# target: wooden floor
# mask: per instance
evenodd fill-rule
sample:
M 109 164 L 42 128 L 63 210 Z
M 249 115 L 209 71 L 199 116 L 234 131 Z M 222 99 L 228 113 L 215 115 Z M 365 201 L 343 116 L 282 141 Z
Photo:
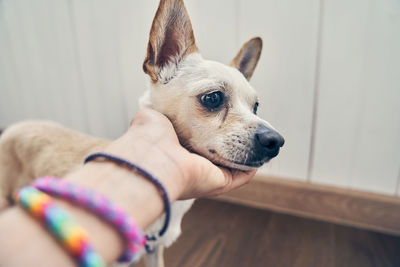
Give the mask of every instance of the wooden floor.
M 381 267 L 400 266 L 400 238 L 373 232 L 367 231 L 291 216 L 210 200 L 198 200 L 183 221 L 183 233 L 176 243 L 166 250 L 166 267 L 198 267 L 202 266 L 235 267 L 249 266 L 254 267 L 262 266 L 285 267 L 362 267 L 377 266 Z M 140 262 L 137 266 L 143 266 Z

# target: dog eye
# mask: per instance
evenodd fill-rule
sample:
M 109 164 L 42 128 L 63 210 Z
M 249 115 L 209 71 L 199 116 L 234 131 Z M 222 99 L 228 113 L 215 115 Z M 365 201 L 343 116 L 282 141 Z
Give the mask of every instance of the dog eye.
M 201 104 L 210 111 L 214 111 L 220 107 L 223 104 L 224 100 L 224 96 L 222 92 L 220 91 L 217 91 L 201 96 L 200 101 L 201 99 Z
M 257 101 L 254 105 L 253 109 L 253 113 L 256 114 L 257 114 L 257 111 L 259 104 Z

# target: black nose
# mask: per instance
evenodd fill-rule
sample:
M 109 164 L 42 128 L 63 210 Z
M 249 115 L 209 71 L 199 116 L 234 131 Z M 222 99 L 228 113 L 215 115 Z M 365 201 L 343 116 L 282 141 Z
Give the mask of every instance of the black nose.
M 273 130 L 264 126 L 260 126 L 256 131 L 255 136 L 255 140 L 256 146 L 260 149 L 269 157 L 274 157 L 279 153 L 279 149 L 283 146 L 285 141 L 284 139 L 280 134 Z

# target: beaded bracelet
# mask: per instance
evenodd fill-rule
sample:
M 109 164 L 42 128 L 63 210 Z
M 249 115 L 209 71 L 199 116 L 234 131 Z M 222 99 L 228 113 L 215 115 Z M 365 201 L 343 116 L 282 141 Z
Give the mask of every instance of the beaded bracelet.
M 163 200 L 165 208 L 165 219 L 164 224 L 160 231 L 159 230 L 158 236 L 160 237 L 164 235 L 169 225 L 171 213 L 171 206 L 168 194 L 165 188 L 159 180 L 144 169 L 137 165 L 129 161 L 113 155 L 99 152 L 100 153 L 95 153 L 88 156 L 84 161 L 85 164 L 98 158 L 102 158 L 113 162 L 127 167 L 131 170 L 140 174 L 151 182 L 160 190 Z M 158 237 L 154 236 L 150 236 L 146 236 L 147 241 L 156 241 Z M 151 253 L 155 251 L 146 243 L 145 249 L 146 248 L 147 253 Z
M 135 261 L 139 250 L 145 245 L 145 237 L 139 228 L 127 214 L 123 212 L 121 208 L 117 206 L 104 196 L 91 190 L 81 187 L 70 182 L 52 177 L 43 177 L 36 180 L 32 185 L 35 188 L 51 195 L 60 197 L 71 201 L 91 211 L 111 224 L 123 235 L 127 243 L 127 247 L 123 254 L 119 257 L 118 261 L 123 262 L 128 262 Z
M 51 201 L 51 197 L 44 193 L 39 191 L 33 187 L 28 186 L 21 189 L 15 194 L 15 201 L 21 205 L 26 210 L 35 217 L 45 222 L 46 227 L 53 233 L 63 246 L 66 249 L 76 258 L 80 266 L 94 267 L 107 266 L 103 260 L 94 250 L 88 241 L 87 232 L 77 224 L 75 222 L 70 215 L 56 204 Z
M 123 165 L 135 172 L 137 172 L 142 175 L 156 186 L 161 192 L 165 208 L 165 221 L 163 226 L 159 232 L 159 236 L 164 235 L 169 225 L 171 209 L 171 206 L 168 194 L 165 188 L 159 180 L 152 175 L 147 171 L 139 166 L 126 160 L 110 154 L 102 153 L 95 153 L 88 156 L 83 162 L 86 163 L 93 160 L 97 158 L 103 158 L 109 160 L 118 164 Z

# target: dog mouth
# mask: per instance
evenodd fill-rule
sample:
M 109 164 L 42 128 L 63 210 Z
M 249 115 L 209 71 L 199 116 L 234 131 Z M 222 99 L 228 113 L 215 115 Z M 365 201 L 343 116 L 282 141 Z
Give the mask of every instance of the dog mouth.
M 270 161 L 274 157 L 269 157 L 265 155 L 260 157 L 260 155 L 258 156 L 253 155 L 253 153 L 245 153 L 248 156 L 240 157 L 244 159 L 232 158 L 228 158 L 223 156 L 219 153 L 213 148 L 204 149 L 200 149 L 191 145 L 188 145 L 188 142 L 183 142 L 180 140 L 182 145 L 191 152 L 197 154 L 206 158 L 215 164 L 222 167 L 244 171 L 250 171 L 259 168 Z
M 269 159 L 266 159 L 266 160 L 250 162 L 245 162 L 233 161 L 229 161 L 232 163 L 236 165 L 239 165 L 247 167 L 257 168 L 261 167 L 261 166 L 269 161 Z
M 239 161 L 235 161 L 224 159 L 223 158 L 224 162 L 223 165 L 226 167 L 240 170 L 245 171 L 247 171 L 259 168 L 269 161 L 269 159 L 262 160 L 258 161 L 245 162 Z
M 212 155 L 206 156 L 206 157 L 212 161 L 214 163 L 224 167 L 247 171 L 261 167 L 263 164 L 267 163 L 270 159 L 271 158 L 266 158 L 258 160 L 254 160 L 250 161 L 246 160 L 234 160 L 223 157 L 217 153 L 214 149 L 210 149 L 208 152 Z

